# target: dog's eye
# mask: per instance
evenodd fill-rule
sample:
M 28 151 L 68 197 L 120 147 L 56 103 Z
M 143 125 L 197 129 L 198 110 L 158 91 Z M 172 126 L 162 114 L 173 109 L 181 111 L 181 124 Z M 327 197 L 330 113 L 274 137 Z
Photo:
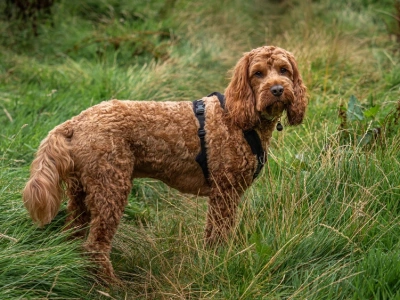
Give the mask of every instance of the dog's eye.
M 280 72 L 281 74 L 285 74 L 289 71 L 287 69 L 282 67 L 281 69 L 280 67 Z
M 260 71 L 258 71 L 254 73 L 255 76 L 259 78 L 262 78 L 263 77 L 263 73 Z

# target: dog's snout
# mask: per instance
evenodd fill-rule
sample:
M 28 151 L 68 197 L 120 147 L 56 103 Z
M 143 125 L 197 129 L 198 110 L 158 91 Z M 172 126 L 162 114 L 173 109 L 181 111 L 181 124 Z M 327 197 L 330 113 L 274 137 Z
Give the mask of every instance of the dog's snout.
M 277 97 L 281 96 L 283 93 L 284 89 L 282 85 L 275 85 L 271 87 L 270 90 L 273 95 Z

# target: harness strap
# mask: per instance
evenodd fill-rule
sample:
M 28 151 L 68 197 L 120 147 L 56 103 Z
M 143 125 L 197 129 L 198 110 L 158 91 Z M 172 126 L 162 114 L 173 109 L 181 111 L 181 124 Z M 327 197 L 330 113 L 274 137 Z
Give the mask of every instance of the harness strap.
M 207 156 L 205 142 L 205 131 L 204 127 L 205 123 L 205 107 L 204 103 L 202 99 L 198 100 L 193 101 L 193 108 L 195 115 L 199 121 L 199 125 L 198 134 L 200 141 L 201 149 L 200 153 L 196 156 L 196 161 L 200 166 L 203 172 L 204 176 L 207 181 L 209 181 L 209 172 L 207 162 Z
M 244 136 L 246 140 L 250 146 L 253 154 L 257 156 L 257 167 L 255 172 L 253 175 L 253 181 L 258 176 L 262 169 L 265 163 L 265 152 L 262 146 L 261 140 L 260 140 L 259 136 L 255 130 L 253 129 L 254 130 L 243 131 L 244 135 Z
M 207 161 L 207 155 L 205 141 L 205 135 L 206 133 L 204 128 L 205 122 L 205 105 L 203 100 L 201 99 L 193 101 L 193 108 L 195 115 L 198 119 L 199 123 L 198 135 L 200 139 L 201 151 L 196 157 L 196 161 L 200 166 L 207 181 L 209 184 L 209 171 Z M 262 146 L 261 141 L 256 131 L 254 129 L 252 130 L 243 131 L 244 136 L 246 140 L 250 146 L 253 154 L 257 156 L 257 167 L 255 172 L 253 176 L 253 180 L 258 176 L 262 169 L 265 163 L 265 152 Z M 219 101 L 222 108 L 225 108 L 225 97 L 218 92 L 214 92 L 206 97 L 217 96 Z

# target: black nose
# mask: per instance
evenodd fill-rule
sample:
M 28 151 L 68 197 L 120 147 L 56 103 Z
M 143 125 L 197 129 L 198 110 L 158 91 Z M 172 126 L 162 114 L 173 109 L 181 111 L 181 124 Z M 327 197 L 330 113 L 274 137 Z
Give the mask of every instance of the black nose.
M 284 90 L 284 89 L 282 85 L 275 85 L 271 87 L 270 90 L 273 95 L 277 97 L 281 96 Z

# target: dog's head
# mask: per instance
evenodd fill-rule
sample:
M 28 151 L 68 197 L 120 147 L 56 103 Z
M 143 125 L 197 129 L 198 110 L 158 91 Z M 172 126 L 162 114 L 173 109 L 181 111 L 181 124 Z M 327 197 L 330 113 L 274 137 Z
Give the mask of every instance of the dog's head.
M 307 104 L 306 88 L 299 73 L 296 61 L 292 54 L 281 48 L 270 46 L 264 46 L 246 53 L 239 61 L 234 69 L 232 79 L 225 92 L 226 100 L 226 108 L 233 123 L 243 129 L 249 129 L 255 127 L 262 117 L 271 120 L 281 117 L 282 111 L 286 110 L 289 125 L 297 125 L 302 122 L 305 112 Z

